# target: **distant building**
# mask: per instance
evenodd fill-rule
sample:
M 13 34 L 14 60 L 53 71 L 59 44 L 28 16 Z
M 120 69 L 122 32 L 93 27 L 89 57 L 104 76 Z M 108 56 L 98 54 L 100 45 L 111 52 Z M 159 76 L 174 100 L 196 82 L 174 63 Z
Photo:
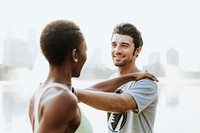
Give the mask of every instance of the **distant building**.
M 38 50 L 38 46 L 35 44 L 37 44 L 36 39 L 37 41 L 36 37 L 37 39 L 36 34 L 37 33 L 33 30 L 28 30 L 28 38 L 27 42 L 28 48 L 29 49 L 32 61 L 30 62 L 34 62 L 36 59 Z
M 28 43 L 23 40 L 14 38 L 13 39 L 12 34 L 7 36 L 7 37 L 8 38 L 4 39 L 3 48 L 3 62 L 2 64 L 7 67 L 10 68 L 23 67 L 32 68 L 35 59 L 36 51 L 36 45 L 34 41 L 34 39 L 33 32 L 29 32 L 29 34 Z
M 143 66 L 143 70 L 147 70 L 157 76 L 162 77 L 165 75 L 164 69 L 163 69 L 161 64 L 160 61 L 160 54 L 155 52 L 151 54 L 150 53 L 149 60 L 149 65 L 147 66 Z
M 86 67 L 92 69 L 97 68 L 101 68 L 105 67 L 105 63 L 104 65 L 101 61 L 101 50 L 98 46 L 97 48 L 95 48 L 93 55 L 88 59 L 86 63 Z
M 179 53 L 176 49 L 172 48 L 171 48 L 167 50 L 167 64 L 165 69 L 166 73 L 166 77 L 170 78 L 174 80 L 176 80 L 176 79 L 184 77 L 183 72 L 180 68 L 179 65 Z
M 21 66 L 30 67 L 32 66 L 32 56 L 31 58 L 30 53 L 27 45 L 23 40 L 17 39 L 13 39 L 9 38 L 11 39 L 6 39 L 4 40 L 4 44 L 3 61 L 3 65 L 7 66 L 8 68 L 23 67 Z
M 167 63 L 168 65 L 172 65 L 179 66 L 179 55 L 178 51 L 177 51 L 173 48 L 169 48 L 171 49 L 167 50 Z
M 160 62 L 160 57 L 159 53 L 155 53 L 155 52 L 151 54 L 150 53 L 149 60 L 149 65 L 159 64 Z
M 101 50 L 100 48 L 96 48 L 94 51 L 93 55 L 88 59 L 83 70 L 80 78 L 93 79 L 98 79 L 98 78 L 100 79 L 109 78 L 109 76 L 110 76 L 115 72 L 111 69 L 105 67 L 107 66 L 105 64 L 101 62 Z

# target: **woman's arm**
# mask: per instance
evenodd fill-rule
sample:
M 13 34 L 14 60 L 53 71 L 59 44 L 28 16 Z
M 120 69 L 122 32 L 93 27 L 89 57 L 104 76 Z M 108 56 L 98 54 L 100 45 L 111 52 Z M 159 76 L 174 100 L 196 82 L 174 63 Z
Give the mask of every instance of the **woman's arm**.
M 135 100 L 135 97 L 129 93 L 123 93 L 119 94 L 111 92 L 92 91 L 92 90 L 89 91 L 85 89 L 80 89 L 75 91 L 75 93 L 79 101 L 84 103 L 94 108 L 105 111 L 112 112 L 119 112 L 117 113 L 123 112 L 127 110 L 131 110 L 136 109 L 138 108 L 137 104 Z M 136 88 L 142 91 L 142 93 L 139 93 L 138 91 L 138 95 L 143 95 L 143 97 L 147 97 L 146 99 L 148 100 L 147 103 L 152 101 L 149 99 L 148 98 L 150 94 L 154 95 L 156 93 L 157 87 L 145 86 L 144 81 L 140 83 L 139 88 Z M 150 90 L 145 92 L 144 90 Z M 133 90 L 135 90 L 134 88 Z M 151 96 L 150 98 L 152 98 Z
M 120 77 L 115 78 L 103 81 L 95 84 L 85 89 L 89 90 L 100 91 L 108 92 L 112 92 L 117 88 L 125 83 L 130 81 L 134 81 L 145 78 L 152 79 L 150 80 L 157 81 L 158 83 L 158 79 L 153 75 L 149 73 L 145 72 L 141 72 L 137 73 L 132 73 L 120 76 Z
M 92 91 L 84 90 L 86 89 L 81 89 L 77 91 L 76 95 L 79 100 L 79 101 L 92 107 L 96 109 L 105 111 L 110 112 L 118 112 L 118 113 L 122 112 L 126 110 L 136 109 L 137 107 L 137 105 L 135 101 L 129 94 L 125 93 L 120 94 L 109 92 Z

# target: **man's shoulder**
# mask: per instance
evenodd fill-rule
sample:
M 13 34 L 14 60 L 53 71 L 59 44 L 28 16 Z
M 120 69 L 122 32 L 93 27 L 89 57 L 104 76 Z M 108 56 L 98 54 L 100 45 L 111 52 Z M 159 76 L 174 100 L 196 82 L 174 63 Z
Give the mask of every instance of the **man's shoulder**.
M 157 88 L 157 83 L 155 81 L 145 78 L 143 79 L 137 80 L 135 83 L 135 85 L 140 85 L 147 86 L 151 88 L 154 87 L 152 88 Z

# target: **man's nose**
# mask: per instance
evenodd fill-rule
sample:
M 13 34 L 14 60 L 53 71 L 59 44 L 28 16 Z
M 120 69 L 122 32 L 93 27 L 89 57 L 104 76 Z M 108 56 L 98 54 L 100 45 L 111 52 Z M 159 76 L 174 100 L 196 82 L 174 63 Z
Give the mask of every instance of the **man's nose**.
M 120 46 L 116 46 L 118 47 L 115 47 L 114 52 L 117 53 L 121 53 L 122 51 Z

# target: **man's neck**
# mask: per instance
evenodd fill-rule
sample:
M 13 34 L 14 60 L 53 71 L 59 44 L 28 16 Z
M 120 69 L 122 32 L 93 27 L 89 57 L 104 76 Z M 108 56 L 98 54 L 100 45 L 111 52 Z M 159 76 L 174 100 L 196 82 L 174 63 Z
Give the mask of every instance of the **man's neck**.
M 120 67 L 118 69 L 118 75 L 124 75 L 129 73 L 133 73 L 140 72 L 140 70 L 135 66 L 130 68 Z

